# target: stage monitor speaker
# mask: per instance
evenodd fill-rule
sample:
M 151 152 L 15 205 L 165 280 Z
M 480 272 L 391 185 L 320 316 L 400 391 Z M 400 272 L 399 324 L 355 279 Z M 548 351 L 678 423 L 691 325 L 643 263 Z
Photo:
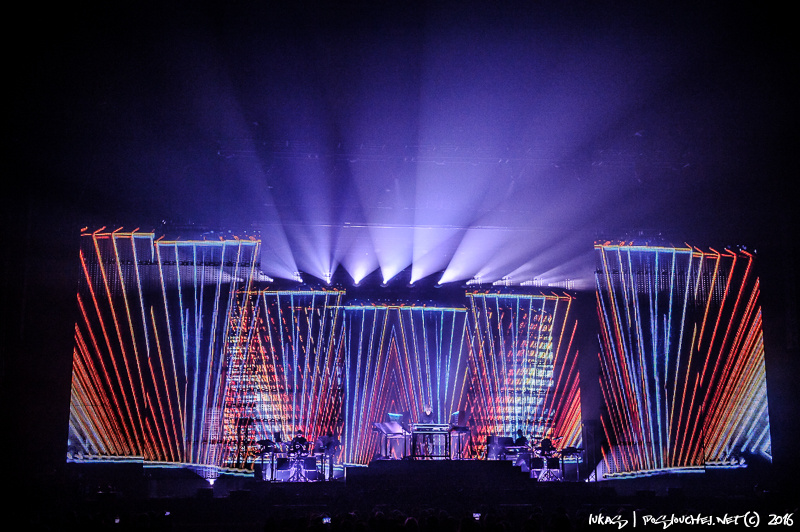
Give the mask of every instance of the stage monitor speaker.
M 562 461 L 562 467 L 564 478 L 564 480 L 578 481 L 579 479 L 580 470 L 577 463 L 566 461 Z
M 317 457 L 311 456 L 302 458 L 303 474 L 300 476 L 306 480 L 311 481 L 319 480 L 321 478 L 318 472 L 317 465 Z
M 560 462 L 558 457 L 550 457 L 548 458 L 547 459 L 547 465 L 548 469 L 560 469 Z
M 285 457 L 276 457 L 276 463 L 275 480 L 280 481 L 287 481 L 290 479 L 291 475 L 292 460 Z

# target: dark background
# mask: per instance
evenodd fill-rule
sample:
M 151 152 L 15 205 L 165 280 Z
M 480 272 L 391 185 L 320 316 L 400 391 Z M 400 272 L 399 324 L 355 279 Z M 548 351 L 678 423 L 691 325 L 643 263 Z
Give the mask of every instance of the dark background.
M 346 172 L 332 183 L 322 176 L 299 185 L 297 172 L 276 147 L 294 145 L 293 156 L 317 154 L 347 161 L 364 145 L 385 147 L 382 162 L 401 160 L 412 146 L 459 146 L 472 155 L 503 149 L 514 157 L 536 146 L 535 161 L 519 156 L 519 177 L 534 172 L 514 193 L 482 214 L 533 230 L 549 230 L 560 240 L 584 241 L 590 257 L 593 236 L 663 235 L 699 246 L 745 245 L 757 251 L 762 293 L 775 478 L 788 484 L 797 472 L 797 171 L 797 48 L 789 12 L 738 2 L 663 3 L 591 2 L 474 4 L 409 2 L 343 3 L 299 2 L 280 8 L 234 1 L 216 5 L 124 2 L 110 6 L 26 8 L 6 22 L 7 108 L 5 194 L 1 318 L 3 440 L 11 477 L 37 489 L 57 481 L 65 462 L 79 233 L 82 227 L 160 229 L 168 222 L 242 231 L 257 223 L 304 227 L 342 222 L 338 212 L 352 208 L 357 219 L 369 224 L 380 200 L 374 195 L 352 200 L 359 182 Z M 563 202 L 557 221 L 533 217 L 534 206 Z M 317 220 L 301 214 L 332 205 L 333 218 Z M 328 190 L 327 194 L 299 194 L 301 190 Z

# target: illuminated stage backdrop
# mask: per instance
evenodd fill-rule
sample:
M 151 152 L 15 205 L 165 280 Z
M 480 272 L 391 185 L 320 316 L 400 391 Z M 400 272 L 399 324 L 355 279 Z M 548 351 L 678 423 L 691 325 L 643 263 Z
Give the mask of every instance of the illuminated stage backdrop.
M 341 356 L 337 336 L 340 332 L 342 291 L 277 291 L 263 290 L 237 293 L 235 310 L 231 314 L 231 324 L 225 347 L 224 403 L 218 420 L 214 420 L 212 439 L 223 443 L 217 447 L 220 454 L 209 461 L 215 465 L 239 468 L 250 468 L 260 447 L 257 442 L 261 440 L 276 440 L 277 432 L 285 442 L 301 430 L 309 437 L 335 431 L 341 408 Z
M 628 474 L 679 469 L 740 465 L 742 456 L 751 453 L 771 460 L 771 454 L 758 278 L 753 269 L 753 255 L 744 250 L 703 251 L 690 247 L 658 247 L 603 243 L 595 246 L 598 268 L 596 274 L 597 307 L 601 325 L 601 387 L 607 411 L 601 419 L 610 448 L 603 458 L 606 472 Z
M 413 306 L 367 305 L 346 307 L 345 332 L 348 354 L 345 365 L 344 411 L 345 429 L 343 436 L 346 464 L 367 464 L 379 448 L 380 434 L 372 430 L 374 422 L 385 422 L 389 413 L 409 414 L 409 422 L 417 422 L 425 405 L 430 405 L 437 418 L 435 422 L 445 424 L 450 422 L 451 414 L 464 409 L 466 400 L 465 390 L 469 341 L 467 333 L 466 309 Z
M 573 299 L 570 295 L 528 295 L 469 292 L 467 296 L 472 331 L 471 383 L 473 408 L 478 440 L 481 445 L 489 435 L 514 436 L 521 429 L 524 435 L 536 445 L 544 438 L 550 438 L 558 448 L 581 445 L 581 407 L 577 351 L 572 347 L 578 323 L 569 315 Z
M 81 277 L 77 298 L 79 314 L 75 329 L 68 451 L 71 459 L 90 457 L 136 458 L 147 461 L 209 465 L 217 454 L 217 414 L 222 408 L 226 367 L 224 357 L 220 356 L 236 320 L 234 312 L 237 290 L 248 290 L 261 274 L 258 265 L 260 242 L 252 240 L 177 241 L 156 240 L 152 233 L 100 231 L 82 234 L 80 253 Z
M 580 444 L 580 400 L 575 355 L 571 347 L 576 325 L 568 319 L 572 297 L 466 293 L 464 307 L 348 302 L 341 289 L 273 289 L 274 281 L 260 273 L 258 239 L 175 240 L 156 239 L 153 233 L 107 231 L 83 232 L 79 256 L 82 274 L 78 292 L 67 460 L 130 460 L 187 466 L 212 479 L 225 470 L 251 470 L 260 440 L 273 439 L 276 432 L 288 440 L 300 428 L 312 439 L 331 431 L 343 440 L 342 463 L 366 465 L 378 449 L 380 435 L 372 430 L 372 423 L 385 420 L 388 413 L 408 413 L 412 423 L 419 420 L 424 404 L 433 406 L 438 423 L 447 424 L 456 412 L 472 411 L 470 444 L 463 457 L 480 457 L 487 435 L 511 436 L 520 427 L 533 439 L 562 437 L 561 446 Z

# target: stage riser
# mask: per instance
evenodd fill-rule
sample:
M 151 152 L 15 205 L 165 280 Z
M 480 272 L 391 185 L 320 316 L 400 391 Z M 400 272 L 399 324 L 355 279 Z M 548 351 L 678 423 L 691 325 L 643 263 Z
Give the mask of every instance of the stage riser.
M 493 490 L 523 487 L 531 482 L 529 475 L 509 461 L 412 461 L 401 460 L 397 461 L 375 461 L 367 467 L 347 468 L 346 481 L 349 487 L 381 490 L 409 487 L 417 489 L 422 486 L 432 490 L 474 489 L 485 490 Z

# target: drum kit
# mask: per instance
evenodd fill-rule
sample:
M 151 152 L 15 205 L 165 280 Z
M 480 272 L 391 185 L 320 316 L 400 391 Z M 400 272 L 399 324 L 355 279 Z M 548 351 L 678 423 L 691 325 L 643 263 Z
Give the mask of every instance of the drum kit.
M 340 449 L 340 444 L 338 440 L 330 435 L 319 438 L 314 446 L 304 436 L 301 430 L 290 442 L 283 442 L 280 433 L 276 432 L 273 440 L 265 439 L 255 442 L 261 447 L 256 455 L 260 458 L 261 468 L 261 473 L 257 473 L 261 480 L 297 482 L 306 482 L 320 478 L 333 479 L 333 463 L 336 455 Z M 269 459 L 269 475 L 266 479 L 264 466 L 266 459 Z M 317 468 L 317 458 L 320 454 L 324 460 L 320 462 L 321 469 Z
M 541 439 L 540 446 L 533 448 L 534 455 L 541 461 L 541 468 L 534 468 L 534 464 L 530 465 L 532 470 L 538 469 L 540 471 L 537 478 L 538 481 L 561 481 L 560 468 L 559 451 L 553 445 L 552 440 L 548 438 Z
M 564 477 L 564 472 L 562 468 L 564 459 L 579 456 L 582 450 L 575 447 L 565 447 L 560 450 L 554 446 L 553 441 L 561 440 L 561 436 L 553 439 L 547 438 L 543 438 L 538 445 L 530 446 L 530 461 L 528 465 L 532 475 L 539 481 L 561 481 Z

